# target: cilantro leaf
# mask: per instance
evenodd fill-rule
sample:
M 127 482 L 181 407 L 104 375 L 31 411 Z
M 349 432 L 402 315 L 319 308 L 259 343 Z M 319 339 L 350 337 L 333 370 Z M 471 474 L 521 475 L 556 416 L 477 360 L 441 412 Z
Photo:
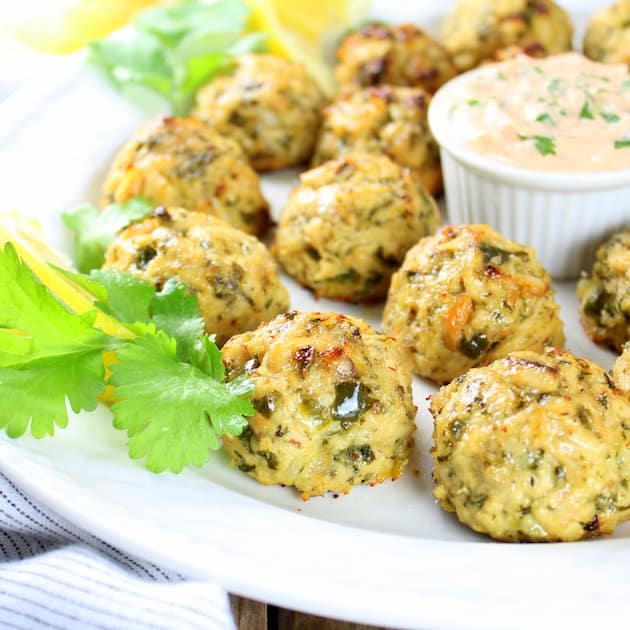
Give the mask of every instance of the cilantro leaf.
M 623 139 L 616 140 L 614 143 L 614 148 L 617 149 L 626 148 L 630 147 L 630 138 L 621 138 Z
M 173 78 L 173 70 L 166 56 L 161 43 L 157 38 L 147 32 L 137 32 L 135 37 L 121 41 L 106 40 L 89 44 L 88 49 L 88 60 L 103 69 L 118 88 L 124 88 L 127 84 L 145 86 L 168 99 Z
M 197 340 L 193 346 L 190 355 L 190 360 L 191 364 L 221 383 L 225 381 L 225 368 L 223 364 L 221 352 L 214 341 L 214 336 L 210 337 L 206 336 Z
M 523 141 L 528 140 L 533 140 L 535 148 L 538 150 L 541 155 L 556 155 L 555 140 L 550 137 L 537 135 L 529 136 L 522 134 L 518 134 L 519 139 Z
M 548 87 L 548 91 L 554 96 L 559 96 L 565 92 L 565 85 L 563 80 L 559 78 L 554 78 L 549 82 Z
M 93 270 L 88 277 L 89 281 L 106 289 L 106 296 L 99 299 L 97 306 L 124 324 L 140 323 L 148 323 L 150 319 L 150 305 L 156 294 L 155 286 L 143 279 L 121 271 L 109 269 L 103 270 Z
M 592 112 L 589 99 L 585 99 L 584 103 L 580 112 L 579 117 L 582 119 L 588 119 L 593 120 L 594 118 L 593 112 Z
M 196 296 L 190 293 L 186 287 L 175 279 L 168 279 L 161 291 L 157 292 L 155 286 L 146 280 L 121 271 L 110 269 L 94 270 L 87 276 L 63 270 L 64 274 L 96 298 L 95 306 L 125 325 L 136 334 L 151 334 L 157 329 L 162 330 L 177 342 L 177 355 L 180 360 L 193 363 L 202 361 L 196 366 L 205 371 L 206 352 L 204 322 Z M 216 378 L 214 369 L 206 372 Z M 221 355 L 217 348 L 218 360 L 221 365 Z M 198 355 L 197 344 L 201 350 L 201 360 Z
M 548 125 L 553 126 L 555 125 L 555 122 L 553 118 L 547 113 L 543 113 L 536 117 L 536 122 L 541 122 Z
M 94 311 L 80 316 L 72 313 L 59 303 L 19 258 L 12 244 L 8 243 L 0 253 L 0 330 L 3 350 L 0 355 L 0 428 L 5 428 L 11 437 L 17 437 L 25 433 L 29 426 L 35 438 L 53 434 L 55 425 L 65 427 L 68 421 L 66 397 L 75 412 L 95 409 L 97 398 L 104 390 L 102 352 L 113 345 L 111 338 L 93 327 L 96 315 Z
M 170 102 L 176 115 L 185 115 L 193 103 L 197 89 L 219 73 L 224 72 L 229 68 L 236 54 L 260 49 L 263 35 L 259 33 L 245 34 L 250 11 L 243 0 L 217 0 L 211 3 L 203 0 L 184 0 L 178 3 L 146 9 L 137 15 L 130 38 L 126 40 L 99 42 L 90 46 L 90 60 L 104 69 L 118 87 L 123 90 L 127 85 L 141 85 L 159 93 Z
M 167 46 L 174 46 L 186 39 L 197 38 L 201 35 L 218 35 L 239 32 L 246 27 L 249 10 L 244 3 L 231 0 L 217 0 L 212 3 L 206 3 L 193 0 L 187 0 L 174 5 L 158 6 L 139 13 L 134 22 L 138 28 L 154 35 Z
M 95 310 L 80 316 L 72 313 L 56 300 L 27 266 L 19 258 L 12 244 L 8 242 L 0 253 L 0 330 L 15 331 L 31 339 L 28 360 L 52 359 L 65 356 L 70 352 L 79 354 L 85 351 L 102 348 L 107 345 L 108 336 L 92 327 L 96 317 Z M 12 360 L 2 354 L 0 366 L 9 367 L 22 364 L 26 359 L 19 356 Z
M 542 156 L 549 155 L 556 155 L 555 142 L 552 138 L 544 136 L 533 136 L 534 142 L 537 149 Z
M 200 466 L 208 460 L 210 450 L 220 448 L 219 436 L 225 432 L 238 436 L 247 423 L 244 416 L 253 414 L 254 410 L 250 402 L 241 397 L 251 390 L 240 383 L 233 385 L 220 383 L 192 365 L 178 361 L 175 341 L 160 331 L 153 335 L 139 337 L 125 344 L 117 353 L 118 363 L 113 364 L 111 382 L 115 387 L 118 400 L 112 408 L 115 428 L 128 431 L 130 456 L 134 459 L 146 458 L 146 467 L 153 472 L 180 472 L 186 464 Z
M 99 397 L 105 390 L 102 349 L 94 349 L 78 354 L 57 357 L 52 360 L 41 360 L 29 363 L 27 370 L 24 365 L 13 368 L 0 368 L 0 384 L 3 394 L 0 398 L 0 428 L 5 428 L 8 435 L 13 438 L 22 436 L 29 427 L 33 436 L 39 438 L 54 434 L 55 425 L 64 429 L 68 423 L 66 397 L 75 413 L 83 410 L 90 411 L 96 408 Z
M 157 292 L 155 286 L 144 279 L 116 270 L 104 269 L 92 271 L 89 277 L 78 276 L 78 282 L 99 299 L 96 306 L 122 323 L 126 324 L 139 335 L 152 331 L 144 324 L 152 324 L 177 342 L 177 357 L 183 361 L 190 361 L 193 349 L 198 340 L 205 337 L 203 318 L 195 295 L 189 293 L 187 288 L 173 279 L 167 281 L 161 291 Z
M 85 204 L 74 209 L 62 213 L 62 219 L 64 223 L 74 234 L 75 261 L 80 272 L 87 272 L 100 266 L 104 263 L 106 249 L 113 240 L 118 232 L 132 223 L 144 219 L 154 207 L 147 199 L 137 197 L 121 204 L 113 204 L 108 206 L 102 211 L 89 204 Z
M 601 116 L 606 122 L 611 123 L 617 122 L 621 119 L 620 118 L 617 114 L 604 112 L 600 114 L 602 115 Z
M 151 319 L 159 329 L 164 331 L 177 342 L 177 356 L 180 360 L 189 361 L 195 344 L 199 338 L 204 337 L 204 320 L 201 314 L 196 296 L 189 293 L 185 286 L 176 282 L 173 278 L 166 282 L 161 291 L 155 295 L 150 304 Z M 214 371 L 208 372 L 213 378 L 217 378 Z M 219 362 L 221 362 L 220 355 L 219 351 Z

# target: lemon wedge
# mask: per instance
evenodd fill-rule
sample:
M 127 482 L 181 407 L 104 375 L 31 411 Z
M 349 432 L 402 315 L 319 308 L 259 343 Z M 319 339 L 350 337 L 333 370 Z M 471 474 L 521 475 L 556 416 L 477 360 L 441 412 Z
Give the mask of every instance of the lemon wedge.
M 318 45 L 325 44 L 331 34 L 338 35 L 346 29 L 355 25 L 366 18 L 370 5 L 369 0 L 301 0 L 298 5 L 290 0 L 269 0 L 275 9 L 279 20 L 285 27 L 300 35 L 312 43 Z
M 23 0 L 19 3 L 9 3 L 11 8 L 0 8 L 0 20 L 4 22 L 9 32 L 15 37 L 31 47 L 44 52 L 61 54 L 76 51 L 92 41 L 99 39 L 128 22 L 138 10 L 154 3 L 158 0 Z
M 250 24 L 251 29 L 267 33 L 266 43 L 271 53 L 303 63 L 328 97 L 332 96 L 337 90 L 331 69 L 325 60 L 325 48 L 345 30 L 365 18 L 370 5 L 369 0 L 307 0 L 297 3 L 287 0 L 247 0 L 252 13 Z

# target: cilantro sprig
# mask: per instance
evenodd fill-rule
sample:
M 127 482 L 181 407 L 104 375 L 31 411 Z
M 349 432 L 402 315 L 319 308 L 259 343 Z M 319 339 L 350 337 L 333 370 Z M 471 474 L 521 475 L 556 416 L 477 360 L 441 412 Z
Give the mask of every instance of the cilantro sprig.
M 94 410 L 105 388 L 103 353 L 114 352 L 117 360 L 110 367 L 117 401 L 112 407 L 114 428 L 127 431 L 131 458 L 145 458 L 145 464 L 152 472 L 180 472 L 187 463 L 199 466 L 208 461 L 209 451 L 219 448 L 221 434 L 238 435 L 247 424 L 245 416 L 253 414 L 254 409 L 249 399 L 253 385 L 247 380 L 226 381 L 220 352 L 213 339 L 205 334 L 196 298 L 188 294 L 183 286 L 169 281 L 160 292 L 146 282 L 115 271 L 101 270 L 86 276 L 60 271 L 79 288 L 94 297 L 94 309 L 80 315 L 50 292 L 19 257 L 10 242 L 0 252 L 0 426 L 12 437 L 18 437 L 29 431 L 37 438 L 54 434 L 55 427 L 66 427 L 68 423 L 67 399 L 74 412 Z M 123 337 L 110 334 L 96 326 L 98 313 L 105 313 L 127 332 Z
M 53 434 L 55 426 L 66 427 L 68 422 L 66 398 L 74 412 L 95 410 L 99 396 L 104 391 L 102 352 L 115 347 L 110 337 L 94 327 L 96 312 L 79 315 L 69 312 L 35 277 L 31 270 L 21 262 L 12 244 L 7 244 L 0 253 L 0 331 L 3 349 L 0 355 L 0 428 L 5 428 L 10 437 L 19 437 L 30 427 L 31 433 L 38 438 Z
M 141 197 L 135 197 L 124 203 L 111 204 L 101 211 L 91 204 L 84 204 L 73 209 L 63 212 L 61 216 L 64 223 L 74 234 L 74 255 L 76 264 L 79 271 L 85 273 L 102 266 L 105 259 L 105 253 L 108 246 L 114 239 L 118 232 L 134 222 L 144 219 L 153 208 L 151 202 Z
M 211 2 L 200 0 L 183 0 L 177 3 L 151 8 L 139 13 L 126 37 L 96 42 L 90 45 L 90 61 L 103 69 L 118 88 L 124 90 L 130 86 L 141 86 L 157 93 L 170 102 L 176 115 L 185 115 L 192 105 L 196 91 L 214 76 L 229 69 L 234 56 L 240 53 L 262 49 L 264 36 L 260 33 L 245 34 L 250 11 L 243 0 L 218 0 Z

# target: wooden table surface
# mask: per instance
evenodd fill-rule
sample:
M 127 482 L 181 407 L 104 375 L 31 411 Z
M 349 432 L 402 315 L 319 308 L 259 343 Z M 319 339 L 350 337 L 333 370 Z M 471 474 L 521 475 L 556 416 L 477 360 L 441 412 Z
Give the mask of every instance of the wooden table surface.
M 316 616 L 304 614 L 232 595 L 230 600 L 237 630 L 387 630 L 383 628 L 336 621 Z

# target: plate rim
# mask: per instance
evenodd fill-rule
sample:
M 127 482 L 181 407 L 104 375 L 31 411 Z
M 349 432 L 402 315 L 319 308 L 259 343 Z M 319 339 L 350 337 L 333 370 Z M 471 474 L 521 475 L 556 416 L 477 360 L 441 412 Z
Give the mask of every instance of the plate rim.
M 405 546 L 415 553 L 432 555 L 433 563 L 457 559 L 459 552 L 474 558 L 488 557 L 488 562 L 497 562 L 513 556 L 518 560 L 517 566 L 530 574 L 551 556 L 558 570 L 576 590 L 565 589 L 563 600 L 556 594 L 547 593 L 566 612 L 572 606 L 572 613 L 557 620 L 564 622 L 570 617 L 574 628 L 589 627 L 594 620 L 625 618 L 630 614 L 630 602 L 622 585 L 624 577 L 623 560 L 630 561 L 630 547 L 627 539 L 605 539 L 588 542 L 583 554 L 569 543 L 528 546 L 508 545 L 486 541 L 444 541 L 412 538 L 398 534 L 377 532 L 302 516 L 265 504 L 267 508 L 303 524 L 305 532 L 312 533 L 314 528 L 332 533 L 342 531 L 341 544 L 353 537 L 389 542 L 400 553 Z M 496 611 L 487 617 L 475 620 L 465 614 L 472 601 L 462 601 L 462 609 L 440 612 L 429 600 L 441 596 L 426 580 L 424 592 L 412 591 L 428 608 L 418 617 L 418 602 L 392 611 L 383 610 L 377 599 L 361 613 L 354 604 L 342 601 L 338 593 L 327 594 L 325 589 L 319 589 L 317 597 L 292 597 L 271 584 L 250 577 L 238 579 L 234 574 L 203 569 L 156 550 L 149 542 L 125 537 L 124 532 L 97 517 L 74 508 L 69 498 L 46 493 L 46 487 L 39 484 L 22 469 L 19 457 L 10 460 L 0 457 L 0 469 L 15 484 L 36 500 L 83 529 L 133 555 L 140 555 L 150 561 L 195 578 L 212 578 L 238 594 L 338 619 L 349 619 L 365 623 L 382 623 L 404 627 L 442 628 L 449 629 L 466 619 L 466 628 L 479 628 L 485 630 L 504 627 L 506 611 L 510 609 L 509 602 L 497 603 Z M 80 55 L 70 58 L 42 82 L 39 77 L 25 85 L 0 105 L 0 137 L 11 132 L 22 118 L 27 116 L 36 103 L 40 104 L 66 80 L 72 81 L 84 64 Z M 609 575 L 618 578 L 613 588 L 604 579 L 595 585 L 585 584 L 583 590 L 578 590 L 576 581 L 581 571 L 598 568 L 609 568 Z M 534 622 L 548 623 L 547 611 L 531 607 L 530 613 L 520 621 L 515 620 L 513 627 L 530 627 Z M 611 607 L 604 618 L 601 610 L 594 610 L 588 606 L 593 590 L 601 595 L 601 601 Z M 520 584 L 522 592 L 534 596 L 543 585 L 549 585 L 549 576 L 543 576 L 538 584 Z M 265 503 L 221 487 L 222 492 L 234 494 L 246 504 L 251 501 Z M 379 556 L 379 569 L 391 569 L 392 563 Z M 427 578 L 416 570 L 407 570 L 405 577 Z M 400 604 L 401 598 L 382 592 L 388 602 Z M 11 439 L 1 435 L 0 454 L 6 452 L 5 443 Z M 616 565 L 610 571 L 609 556 L 618 554 Z M 504 576 L 498 575 L 497 589 Z M 334 600 L 335 608 L 327 608 Z M 606 550 L 602 555 L 595 550 Z M 584 597 L 575 598 L 578 592 Z

